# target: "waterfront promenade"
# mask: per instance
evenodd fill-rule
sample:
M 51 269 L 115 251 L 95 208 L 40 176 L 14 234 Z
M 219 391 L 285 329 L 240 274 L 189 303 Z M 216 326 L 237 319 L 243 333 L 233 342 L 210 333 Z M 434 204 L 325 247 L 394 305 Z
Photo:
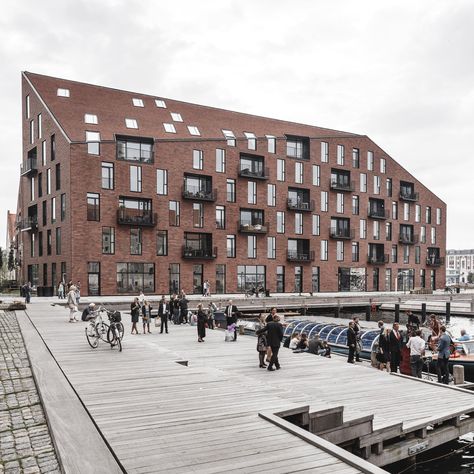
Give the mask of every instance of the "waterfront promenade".
M 122 354 L 102 343 L 96 351 L 89 347 L 84 336 L 84 323 L 67 324 L 67 309 L 37 301 L 28 306 L 26 313 L 18 312 L 23 333 L 36 338 L 31 344 L 44 343 L 96 426 L 116 460 L 118 468 L 132 473 L 161 472 L 187 473 L 192 472 L 303 472 L 322 473 L 383 472 L 370 467 L 360 458 L 340 450 L 337 446 L 314 446 L 322 439 L 307 432 L 307 439 L 300 433 L 296 436 L 270 421 L 268 414 L 286 411 L 317 413 L 343 410 L 344 436 L 358 448 L 363 456 L 380 466 L 408 457 L 411 448 L 429 449 L 474 429 L 474 395 L 466 391 L 388 374 L 360 365 L 349 365 L 340 356 L 327 359 L 307 354 L 295 354 L 285 349 L 281 349 L 282 370 L 274 372 L 259 369 L 255 337 L 239 337 L 237 343 L 225 343 L 223 331 L 209 331 L 205 343 L 197 344 L 196 327 L 170 325 L 170 335 L 157 334 L 133 336 L 129 334 L 129 315 L 123 313 L 126 330 Z M 337 432 L 322 434 L 325 439 L 337 442 Z M 364 432 L 357 434 L 363 423 Z M 187 367 L 178 362 L 188 361 Z

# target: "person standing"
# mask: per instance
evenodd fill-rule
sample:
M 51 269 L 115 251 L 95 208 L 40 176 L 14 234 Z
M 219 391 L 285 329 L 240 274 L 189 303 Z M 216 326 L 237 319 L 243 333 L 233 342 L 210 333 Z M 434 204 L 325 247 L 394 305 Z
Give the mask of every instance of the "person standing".
M 262 368 L 266 368 L 267 366 L 265 363 L 265 357 L 267 350 L 267 339 L 266 334 L 263 333 L 257 336 L 257 349 L 259 356 L 259 367 Z
M 208 307 L 208 313 L 209 311 L 208 318 L 208 328 L 214 330 L 214 314 L 217 310 L 217 307 L 215 303 L 211 301 L 210 300 Z
M 389 338 L 390 365 L 390 372 L 398 372 L 401 360 L 401 348 L 402 340 L 401 335 L 399 331 L 399 323 L 393 323 L 392 330 L 390 331 Z
M 76 292 L 76 287 L 73 285 L 71 285 L 67 297 L 67 301 L 68 307 L 70 311 L 69 318 L 69 322 L 72 323 L 77 321 L 76 317 L 75 319 L 75 314 L 78 309 L 77 307 Z
M 58 285 L 57 294 L 59 299 L 64 299 L 64 285 L 62 281 L 60 281 Z
M 179 324 L 180 313 L 179 302 L 177 295 L 174 292 L 170 300 L 170 319 L 172 320 L 174 324 Z
M 431 314 L 430 317 L 430 321 L 429 325 L 432 331 L 431 338 L 430 336 L 429 342 L 430 348 L 435 351 L 436 346 L 441 335 L 441 329 L 440 331 L 441 324 L 439 320 L 437 318 L 435 314 Z
M 29 280 L 26 285 L 24 285 L 23 291 L 25 299 L 25 304 L 29 304 L 31 300 L 31 292 L 32 290 L 31 283 Z
M 422 332 L 420 329 L 417 329 L 414 335 L 410 337 L 407 343 L 407 346 L 410 350 L 410 363 L 412 376 L 418 378 L 422 378 L 423 358 L 425 351 L 425 341 L 421 338 Z
M 204 297 L 208 296 L 208 284 L 209 286 L 208 280 L 205 280 L 203 284 L 203 295 Z
M 237 314 L 238 310 L 236 305 L 233 304 L 232 300 L 229 300 L 227 307 L 225 309 L 226 320 L 227 326 L 228 327 L 234 326 L 234 334 L 233 341 L 237 341 Z
M 450 353 L 451 338 L 446 332 L 446 328 L 443 324 L 440 327 L 440 336 L 438 342 L 437 366 L 438 378 L 438 382 L 448 385 L 449 383 L 449 375 L 448 364 Z
M 186 297 L 186 295 L 184 291 L 181 292 L 181 297 L 179 302 L 180 308 L 180 324 L 187 324 L 188 322 L 188 305 L 189 301 Z
M 168 319 L 170 310 L 170 306 L 166 301 L 165 296 L 163 295 L 160 302 L 158 310 L 158 316 L 159 316 L 161 320 L 160 333 L 163 333 L 163 329 L 166 329 L 165 330 L 168 335 Z
M 383 321 L 381 327 L 379 324 L 380 330 L 378 345 L 378 350 L 376 355 L 376 359 L 379 365 L 378 366 L 379 370 L 383 370 L 387 368 L 388 371 L 387 365 L 389 362 L 390 357 L 389 344 L 389 334 L 390 332 L 388 328 L 386 329 L 384 328 Z
M 356 335 L 355 359 L 356 362 L 360 362 L 360 330 L 361 330 L 359 322 L 359 319 L 356 315 L 353 319 L 354 324 L 353 329 Z
M 139 319 L 140 309 L 139 298 L 135 297 L 133 302 L 131 304 L 131 321 L 132 325 L 131 334 L 140 334 L 138 333 L 137 324 Z
M 197 309 L 197 326 L 198 342 L 205 342 L 204 339 L 206 335 L 206 331 L 205 325 L 206 327 L 207 316 L 203 308 L 201 303 L 199 303 Z
M 274 371 L 273 365 L 278 371 L 281 367 L 278 357 L 280 346 L 284 335 L 283 326 L 281 325 L 279 316 L 275 314 L 273 321 L 268 323 L 262 328 L 256 331 L 256 335 L 265 334 L 267 335 L 267 343 L 271 348 L 272 352 L 272 356 L 269 364 L 267 368 L 268 371 Z
M 350 320 L 347 334 L 347 338 L 348 354 L 348 358 L 347 362 L 350 363 L 354 364 L 354 357 L 356 352 L 356 348 L 357 340 L 356 333 L 354 329 L 354 322 Z
M 150 304 L 147 300 L 144 300 L 143 304 L 141 307 L 142 316 L 143 328 L 143 335 L 147 332 L 151 334 L 150 328 L 151 316 L 151 312 L 152 308 Z

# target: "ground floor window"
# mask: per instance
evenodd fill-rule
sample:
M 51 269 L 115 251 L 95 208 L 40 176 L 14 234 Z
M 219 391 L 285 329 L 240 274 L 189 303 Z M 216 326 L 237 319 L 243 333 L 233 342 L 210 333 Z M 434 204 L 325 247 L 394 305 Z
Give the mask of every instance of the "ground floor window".
M 425 269 L 420 269 L 420 286 L 421 288 L 425 288 L 426 286 L 426 276 Z
M 44 263 L 43 266 L 43 286 L 47 286 L 48 284 L 48 267 L 47 263 Z
M 180 264 L 170 264 L 169 267 L 169 293 L 172 294 L 178 294 L 180 291 Z
M 61 281 L 64 283 L 68 281 L 67 277 L 66 268 L 66 262 L 61 262 Z
M 430 286 L 431 290 L 435 290 L 436 288 L 436 272 L 435 270 L 431 270 L 430 277 Z
M 310 290 L 314 293 L 316 293 L 320 291 L 320 267 L 312 267 L 312 290 Z
M 376 268 L 374 269 L 373 270 L 373 281 L 372 283 L 373 287 L 373 291 L 379 291 L 379 270 L 380 269 Z
M 226 266 L 223 264 L 217 264 L 216 267 L 216 282 L 215 293 L 218 294 L 224 294 L 226 290 Z
M 385 290 L 388 291 L 392 291 L 392 273 L 391 269 L 386 269 L 385 272 Z
M 266 289 L 266 277 L 265 266 L 259 265 L 239 265 L 237 268 L 238 292 L 245 292 L 251 290 Z
M 32 265 L 28 265 L 28 271 L 27 269 L 28 277 L 28 281 L 32 283 L 30 284 L 33 286 L 38 286 L 39 282 L 39 266 L 38 264 L 34 264 Z
M 414 289 L 415 278 L 415 274 L 414 269 L 399 269 L 397 273 L 397 291 L 408 291 Z
M 58 284 L 57 279 L 57 267 L 56 263 L 52 263 L 51 270 L 51 279 L 52 285 L 54 289 L 55 290 Z
M 88 262 L 88 296 L 95 296 L 100 295 L 100 262 Z
M 134 293 L 138 294 L 141 290 L 145 293 L 153 293 L 155 288 L 154 273 L 154 264 L 144 263 L 117 263 L 117 293 Z
M 294 270 L 295 274 L 294 292 L 301 293 L 303 290 L 303 268 L 300 266 L 296 266 Z
M 276 283 L 276 292 L 279 293 L 284 293 L 285 291 L 285 267 L 283 266 L 277 266 Z
M 366 291 L 367 283 L 366 268 L 347 268 L 339 267 L 338 274 L 338 291 L 359 292 Z
M 203 294 L 203 265 L 201 264 L 195 264 L 197 265 L 193 265 L 193 293 L 196 294 Z

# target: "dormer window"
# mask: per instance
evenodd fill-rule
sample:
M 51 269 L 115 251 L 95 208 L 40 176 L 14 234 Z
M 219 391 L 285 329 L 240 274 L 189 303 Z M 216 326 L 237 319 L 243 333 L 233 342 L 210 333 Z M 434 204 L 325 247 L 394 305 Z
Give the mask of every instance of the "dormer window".
M 138 129 L 138 124 L 136 119 L 132 119 L 126 118 L 125 121 L 126 127 L 129 128 L 134 129 Z
M 97 115 L 93 114 L 88 114 L 86 113 L 84 117 L 84 122 L 87 124 L 98 124 L 98 119 Z
M 175 113 L 171 112 L 171 117 L 173 121 L 178 122 L 183 122 L 183 120 L 180 113 Z
M 164 128 L 166 133 L 176 133 L 176 130 L 174 125 L 170 123 L 163 123 Z
M 230 146 L 236 146 L 236 138 L 233 131 L 227 130 L 222 130 L 222 132 L 227 141 L 227 145 Z
M 58 88 L 57 91 L 57 96 L 62 97 L 70 97 L 70 93 L 69 89 L 62 88 Z
M 164 100 L 159 99 L 155 99 L 155 103 L 156 107 L 161 108 L 167 108 L 165 103 Z
M 187 126 L 188 130 L 191 135 L 200 136 L 200 133 L 198 127 L 194 126 Z
M 257 144 L 257 138 L 255 134 L 251 132 L 244 132 L 244 134 L 248 141 L 248 149 L 251 150 L 256 150 Z
M 133 98 L 132 101 L 134 106 L 137 107 L 144 107 L 144 104 L 142 99 L 137 98 Z

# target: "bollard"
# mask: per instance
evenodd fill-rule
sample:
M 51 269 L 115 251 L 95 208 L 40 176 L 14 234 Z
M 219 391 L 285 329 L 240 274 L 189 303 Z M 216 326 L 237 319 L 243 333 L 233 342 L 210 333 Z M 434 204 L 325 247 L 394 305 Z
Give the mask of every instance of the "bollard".
M 446 302 L 446 323 L 449 324 L 451 315 L 451 304 L 450 302 Z
M 400 304 L 395 304 L 395 322 L 399 323 L 400 317 Z
M 371 319 L 371 305 L 367 306 L 366 307 L 366 312 L 365 310 L 366 316 L 366 321 L 370 321 Z
M 424 324 L 426 320 L 426 303 L 422 303 L 421 305 L 422 317 L 422 324 Z
M 463 384 L 465 383 L 464 374 L 464 366 L 460 365 L 455 365 L 453 366 L 453 370 L 454 384 L 457 385 Z

